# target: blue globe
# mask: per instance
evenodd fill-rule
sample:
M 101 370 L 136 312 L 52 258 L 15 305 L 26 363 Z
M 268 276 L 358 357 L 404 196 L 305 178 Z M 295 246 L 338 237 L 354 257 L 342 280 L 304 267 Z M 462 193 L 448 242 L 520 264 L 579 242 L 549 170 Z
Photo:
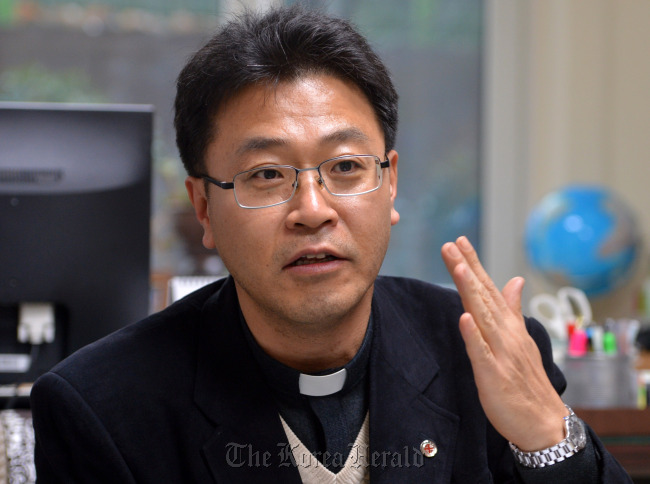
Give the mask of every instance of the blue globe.
M 603 295 L 617 288 L 633 274 L 635 263 L 641 254 L 641 240 L 633 211 L 618 198 L 604 187 L 590 186 L 569 186 L 549 194 L 536 205 L 528 216 L 525 229 L 525 252 L 529 264 L 555 286 L 572 286 L 581 289 L 589 296 Z

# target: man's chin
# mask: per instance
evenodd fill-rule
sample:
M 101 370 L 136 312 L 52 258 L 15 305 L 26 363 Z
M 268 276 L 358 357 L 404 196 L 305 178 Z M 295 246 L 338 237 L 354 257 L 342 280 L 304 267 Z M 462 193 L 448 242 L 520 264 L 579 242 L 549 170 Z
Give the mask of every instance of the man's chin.
M 370 308 L 371 291 L 355 293 L 350 291 L 340 291 L 340 286 L 338 291 L 321 292 L 308 297 L 301 297 L 299 302 L 291 301 L 285 307 L 285 312 L 287 319 L 292 321 L 298 326 L 308 330 L 319 331 L 319 330 L 328 331 L 354 320 L 363 312 L 367 313 Z

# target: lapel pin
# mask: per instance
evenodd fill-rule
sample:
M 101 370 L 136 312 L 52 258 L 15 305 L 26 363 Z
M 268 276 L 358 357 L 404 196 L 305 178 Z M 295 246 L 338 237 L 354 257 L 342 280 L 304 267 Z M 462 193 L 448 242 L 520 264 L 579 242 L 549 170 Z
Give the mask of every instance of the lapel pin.
M 438 450 L 437 446 L 434 441 L 427 439 L 420 444 L 420 450 L 423 455 L 430 458 L 436 455 Z

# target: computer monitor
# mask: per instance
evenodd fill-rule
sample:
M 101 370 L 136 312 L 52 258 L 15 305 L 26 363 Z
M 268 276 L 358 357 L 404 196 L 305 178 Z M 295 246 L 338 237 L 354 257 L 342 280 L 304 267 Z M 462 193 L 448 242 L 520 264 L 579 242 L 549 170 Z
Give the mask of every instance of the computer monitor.
M 0 385 L 30 381 L 79 348 L 147 315 L 149 311 L 151 156 L 153 108 L 147 105 L 68 104 L 45 103 L 0 103 Z

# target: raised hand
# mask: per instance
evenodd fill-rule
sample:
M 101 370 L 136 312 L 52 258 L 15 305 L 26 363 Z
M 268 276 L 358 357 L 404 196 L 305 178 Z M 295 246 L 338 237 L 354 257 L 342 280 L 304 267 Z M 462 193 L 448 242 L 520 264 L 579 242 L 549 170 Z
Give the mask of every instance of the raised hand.
M 446 243 L 441 250 L 443 259 L 460 295 L 466 312 L 460 317 L 459 326 L 471 362 L 480 400 L 487 417 L 498 432 L 523 451 L 541 450 L 558 443 L 565 438 L 562 418 L 569 413 L 547 377 L 537 345 L 527 332 L 521 310 L 521 296 L 525 280 L 520 277 L 512 278 L 500 292 L 483 268 L 473 247 L 465 237 L 461 237 L 455 242 Z

